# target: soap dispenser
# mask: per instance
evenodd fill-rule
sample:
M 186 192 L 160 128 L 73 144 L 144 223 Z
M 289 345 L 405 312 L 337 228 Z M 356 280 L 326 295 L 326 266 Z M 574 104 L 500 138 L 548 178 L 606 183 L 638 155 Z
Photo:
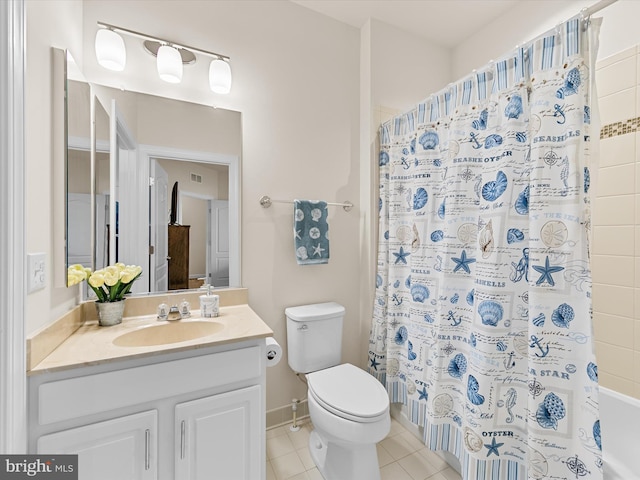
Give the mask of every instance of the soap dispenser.
M 206 318 L 217 317 L 219 314 L 219 295 L 211 295 L 211 285 L 207 284 L 206 286 L 202 286 L 207 288 L 207 294 L 199 296 L 200 304 L 200 312 L 202 317 Z

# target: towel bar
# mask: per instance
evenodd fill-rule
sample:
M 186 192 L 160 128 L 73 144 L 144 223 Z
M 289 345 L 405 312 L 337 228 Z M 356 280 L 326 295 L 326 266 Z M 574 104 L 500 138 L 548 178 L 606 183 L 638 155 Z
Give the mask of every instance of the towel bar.
M 264 208 L 268 208 L 274 203 L 294 203 L 293 201 L 287 200 L 275 200 L 264 194 L 259 200 L 260 205 Z M 326 201 L 327 205 L 338 206 L 342 206 L 345 211 L 350 212 L 354 205 L 351 201 L 346 201 L 342 203 L 337 203 L 327 202 Z

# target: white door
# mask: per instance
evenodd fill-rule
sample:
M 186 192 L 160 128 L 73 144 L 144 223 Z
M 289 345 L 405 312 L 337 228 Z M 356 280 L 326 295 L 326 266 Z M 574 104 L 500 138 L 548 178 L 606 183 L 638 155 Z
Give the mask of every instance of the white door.
M 159 164 L 155 159 L 151 159 L 150 164 L 150 223 L 150 265 L 151 279 L 150 292 L 162 292 L 168 290 L 168 234 L 169 212 L 168 187 L 168 174 Z
M 210 200 L 208 240 L 207 283 L 216 287 L 229 286 L 229 202 L 226 200 Z
M 157 480 L 157 409 L 67 430 L 43 436 L 38 439 L 37 446 L 38 454 L 78 454 L 78 466 L 79 480 L 113 480 L 117 479 L 138 480 Z
M 95 196 L 95 220 L 96 224 L 95 259 L 95 268 L 96 270 L 104 268 L 109 265 L 108 235 L 109 203 L 109 195 L 97 194 Z
M 68 225 L 67 229 L 68 233 L 67 244 L 67 262 L 69 265 L 76 264 L 80 264 L 86 267 L 92 267 L 91 240 L 91 200 L 89 194 L 75 193 L 70 192 L 67 194 L 68 216 Z
M 175 429 L 177 446 L 176 453 L 176 480 L 209 480 L 213 478 L 228 480 L 258 480 L 263 478 L 264 462 L 260 445 L 264 438 L 260 428 L 261 423 L 260 418 L 261 387 L 257 385 L 176 405 Z

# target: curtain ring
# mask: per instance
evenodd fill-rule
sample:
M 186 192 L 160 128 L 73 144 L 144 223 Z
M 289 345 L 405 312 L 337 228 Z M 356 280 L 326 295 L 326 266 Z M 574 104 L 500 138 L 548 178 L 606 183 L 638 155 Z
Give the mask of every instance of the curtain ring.
M 590 15 L 587 16 L 586 14 L 588 10 L 586 7 L 582 9 L 581 10 L 579 14 L 579 19 L 580 23 L 582 26 L 583 31 L 587 31 L 588 28 L 590 23 Z

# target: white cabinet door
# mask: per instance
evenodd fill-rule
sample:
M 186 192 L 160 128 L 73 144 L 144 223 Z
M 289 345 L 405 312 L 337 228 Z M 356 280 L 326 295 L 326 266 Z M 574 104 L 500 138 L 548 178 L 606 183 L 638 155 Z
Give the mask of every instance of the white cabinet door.
M 176 480 L 254 480 L 263 478 L 264 461 L 260 445 L 264 432 L 260 431 L 260 419 L 261 387 L 257 385 L 176 405 L 175 427 L 177 436 L 176 469 Z
M 42 436 L 38 439 L 37 446 L 38 453 L 47 454 L 78 454 L 78 471 L 80 480 L 113 480 L 117 479 L 138 480 L 155 480 L 157 476 L 157 409 Z

